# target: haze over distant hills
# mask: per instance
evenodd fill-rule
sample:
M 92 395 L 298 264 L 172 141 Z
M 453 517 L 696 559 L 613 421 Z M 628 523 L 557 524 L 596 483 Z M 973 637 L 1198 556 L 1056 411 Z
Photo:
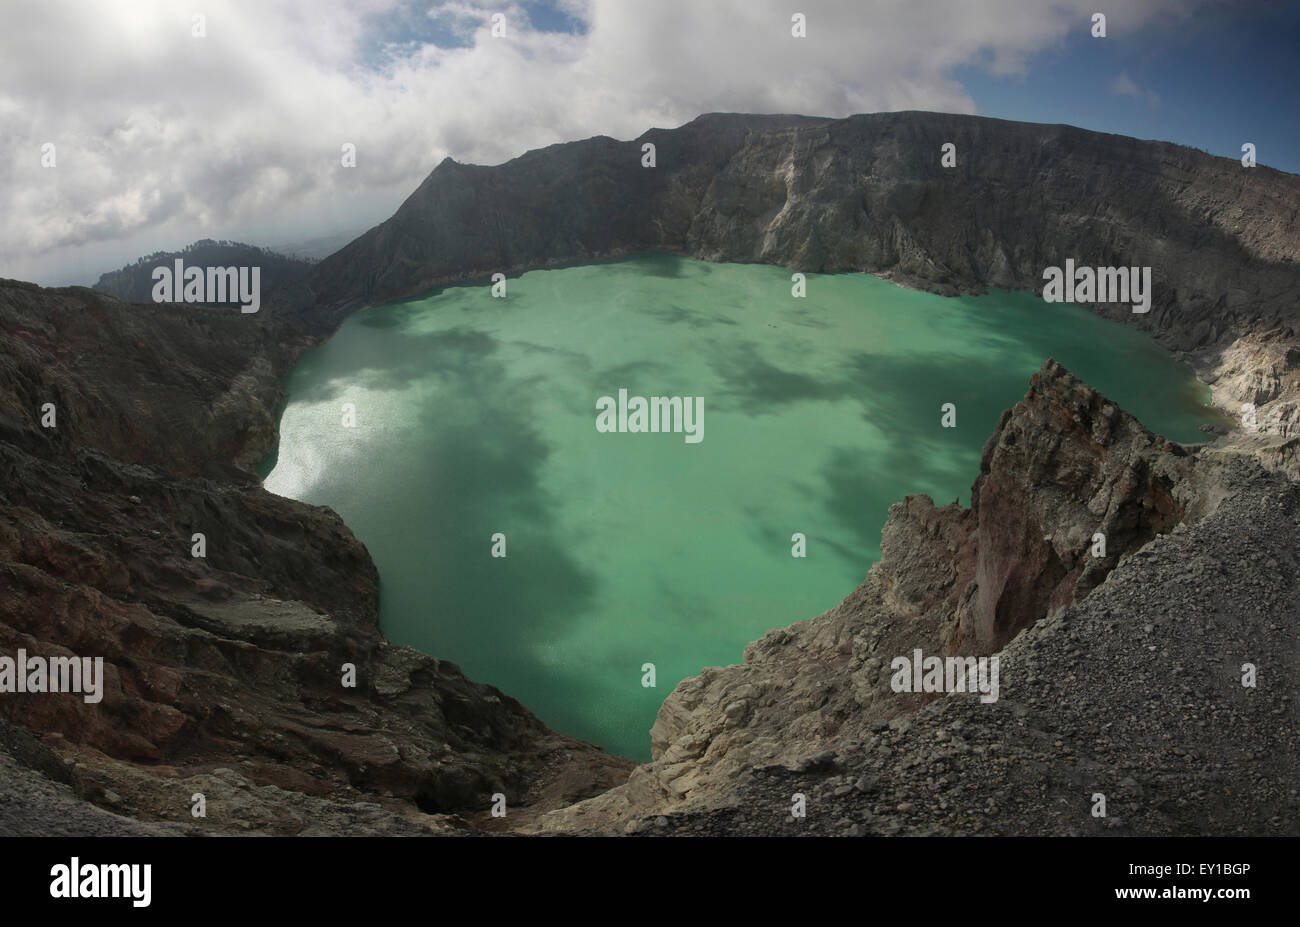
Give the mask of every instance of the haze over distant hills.
M 312 262 L 318 261 L 338 250 L 353 240 L 360 234 L 361 230 L 314 237 L 298 241 L 269 245 L 268 250 L 279 254 Z

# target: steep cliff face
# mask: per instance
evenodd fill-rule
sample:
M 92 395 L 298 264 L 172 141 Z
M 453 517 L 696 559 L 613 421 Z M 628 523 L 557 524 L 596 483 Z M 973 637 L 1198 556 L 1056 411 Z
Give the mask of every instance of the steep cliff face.
M 981 292 L 986 286 L 1042 290 L 1044 268 L 1074 260 L 1078 266 L 1151 266 L 1153 274 L 1153 307 L 1144 315 L 1121 303 L 1097 306 L 1104 315 L 1151 330 L 1169 348 L 1187 352 L 1208 380 L 1236 339 L 1300 322 L 1300 178 L 1173 145 L 1050 125 L 909 111 L 835 119 L 709 114 L 673 130 L 652 130 L 628 143 L 600 137 L 534 151 L 495 168 L 443 161 L 391 218 L 324 261 L 303 282 L 280 291 L 285 314 L 309 331 L 330 330 L 355 307 L 414 293 L 437 284 L 634 251 L 665 250 L 707 260 L 774 263 L 805 271 L 866 271 L 939 293 Z M 1290 402 L 1285 411 L 1261 412 L 1262 432 L 1295 427 L 1296 403 L 1275 398 L 1260 403 Z M 1236 414 L 1245 388 L 1226 375 L 1216 400 Z M 941 167 L 941 145 L 956 145 L 956 167 Z M 642 167 L 642 145 L 655 144 L 656 167 Z M 1288 365 L 1283 381 L 1293 389 L 1296 375 Z
M 5 440 L 27 451 L 69 455 L 79 448 L 95 449 L 126 463 L 156 466 L 178 475 L 232 475 L 240 465 L 250 470 L 266 453 L 275 439 L 274 411 L 279 394 L 279 380 L 308 342 L 226 310 L 125 303 L 84 288 L 44 289 L 29 283 L 0 280 L 0 426 Z M 49 402 L 56 407 L 56 428 L 41 427 L 42 407 Z
M 961 652 L 988 653 L 999 650 L 1030 623 L 1082 597 L 1106 577 L 1119 558 L 1173 528 L 1200 504 L 1191 460 L 1181 447 L 1151 433 L 1131 416 L 1050 361 L 1032 379 L 1029 392 L 1018 405 L 1004 413 L 982 456 L 980 473 L 972 488 L 973 565 L 970 582 L 956 593 L 957 628 L 950 645 Z
M 36 734 L 67 771 L 67 786 L 107 808 L 145 821 L 185 820 L 205 831 L 299 833 L 425 832 L 447 826 L 442 815 L 480 816 L 499 790 L 514 806 L 554 807 L 619 782 L 630 765 L 549 730 L 514 700 L 465 678 L 454 665 L 385 642 L 376 629 L 377 575 L 367 552 L 333 512 L 272 495 L 241 467 L 265 454 L 273 435 L 277 380 L 296 347 L 254 321 L 214 310 L 129 304 L 83 289 L 44 291 L 23 283 L 0 283 L 0 628 L 0 653 L 104 658 L 103 701 L 88 704 L 79 694 L 7 694 L 0 698 L 0 718 Z M 193 793 L 207 796 L 207 818 L 188 816 Z M 204 534 L 206 557 L 192 556 L 194 533 Z M 50 822 L 38 814 L 24 826 L 39 834 Z M 42 427 L 44 403 L 54 404 L 54 427 Z M 355 667 L 356 687 L 344 686 L 345 663 Z
M 1236 463 L 1250 472 L 1225 481 L 1218 453 L 1191 454 L 1146 430 L 1130 415 L 1049 360 L 1035 377 L 1025 398 L 1005 414 L 986 447 L 968 511 L 955 504 L 937 509 L 928 497 L 912 496 L 891 507 L 882 538 L 882 557 L 859 588 L 823 616 L 771 632 L 746 648 L 742 665 L 711 669 L 681 683 L 666 700 L 653 729 L 654 761 L 636 770 L 624 787 L 545 818 L 544 829 L 635 830 L 657 814 L 698 815 L 736 807 L 756 771 L 773 770 L 776 777 L 825 776 L 835 755 L 858 750 L 886 730 L 906 730 L 927 703 L 975 697 L 894 691 L 896 657 L 990 654 L 1002 650 L 1041 620 L 1060 617 L 1152 541 L 1213 514 L 1226 497 L 1252 497 L 1245 483 L 1268 480 L 1256 464 Z M 1188 663 L 1151 660 L 1143 669 L 1146 685 L 1180 690 Z M 1287 677 L 1269 696 L 1288 708 L 1279 735 L 1294 744 L 1296 677 Z M 1167 731 L 1185 749 L 1205 757 L 1213 748 L 1196 724 L 1171 723 Z M 1217 636 L 1232 639 L 1242 622 L 1271 615 L 1251 603 L 1231 607 Z M 1153 596 L 1156 611 L 1114 616 L 1116 620 L 1140 623 L 1163 617 L 1172 600 Z M 893 773 L 888 751 L 869 760 L 840 760 L 841 772 L 859 762 Z M 1300 655 L 1269 648 L 1270 656 L 1290 672 Z M 1039 669 L 1063 678 L 1075 671 L 1065 660 Z M 1004 682 L 1022 694 L 1033 680 L 1004 675 Z M 767 802 L 778 810 L 783 799 L 773 792 Z M 1286 511 L 1294 512 L 1295 490 L 1290 488 Z M 1268 724 L 1268 710 L 1251 723 Z M 1296 627 L 1279 625 L 1289 639 Z

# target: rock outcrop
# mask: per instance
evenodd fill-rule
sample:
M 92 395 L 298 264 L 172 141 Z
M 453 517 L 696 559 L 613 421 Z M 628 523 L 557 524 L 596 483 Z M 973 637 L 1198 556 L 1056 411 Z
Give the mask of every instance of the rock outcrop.
M 1180 446 L 1154 435 L 1130 415 L 1050 361 L 1033 378 L 1029 392 L 1018 405 L 1005 412 L 983 452 L 979 475 L 972 488 L 969 558 L 972 562 L 970 580 L 953 591 L 957 626 L 949 645 L 958 652 L 989 653 L 1000 649 L 1028 625 L 1082 597 L 1104 579 L 1118 559 L 1160 534 L 1166 533 L 1202 505 L 1191 462 Z

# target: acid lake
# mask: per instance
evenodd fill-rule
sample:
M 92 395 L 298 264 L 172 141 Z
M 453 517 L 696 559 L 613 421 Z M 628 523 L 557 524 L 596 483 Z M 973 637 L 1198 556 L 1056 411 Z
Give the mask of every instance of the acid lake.
M 949 299 L 897 287 L 867 275 L 808 275 L 806 298 L 792 298 L 791 272 L 771 266 L 712 264 L 656 255 L 528 274 L 507 282 L 507 297 L 494 299 L 488 284 L 451 288 L 355 314 L 326 344 L 303 355 L 287 381 L 278 456 L 264 465 L 268 490 L 338 511 L 372 554 L 381 575 L 380 625 L 390 640 L 459 664 L 470 677 L 513 695 L 553 728 L 637 760 L 649 759 L 649 731 L 662 700 L 683 677 L 738 660 L 747 641 L 835 606 L 876 562 L 887 506 L 914 492 L 967 505 L 981 450 L 1002 412 L 1025 394 L 1030 376 L 1051 356 L 1161 434 L 1186 443 L 1205 439 L 1197 426 L 1220 418 L 1208 408 L 1208 390 L 1147 335 L 1071 304 L 1049 305 L 1027 292 Z M 625 417 L 633 398 L 678 398 L 700 416 L 698 441 L 679 430 L 637 431 Z M 597 428 L 601 397 L 622 406 L 604 420 Z M 956 427 L 941 427 L 946 403 L 954 404 Z M 806 557 L 791 556 L 801 533 Z

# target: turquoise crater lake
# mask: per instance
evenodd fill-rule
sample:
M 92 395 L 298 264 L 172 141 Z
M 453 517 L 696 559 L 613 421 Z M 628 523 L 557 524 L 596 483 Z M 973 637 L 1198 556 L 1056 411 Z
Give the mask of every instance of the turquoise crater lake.
M 1219 419 L 1192 373 L 1140 332 L 1073 305 L 1050 305 L 1025 292 L 950 299 L 896 287 L 867 275 L 809 275 L 806 298 L 792 298 L 789 271 L 769 266 L 713 264 L 655 255 L 532 273 L 508 281 L 508 298 L 492 298 L 488 285 L 458 287 L 356 313 L 325 345 L 304 354 L 287 381 L 279 450 L 264 484 L 272 492 L 336 509 L 368 548 L 381 572 L 380 626 L 391 640 L 458 663 L 471 678 L 499 686 L 556 729 L 638 760 L 649 758 L 649 731 L 662 700 L 681 679 L 709 666 L 738 662 L 747 641 L 837 605 L 876 561 L 887 506 L 914 492 L 967 505 L 981 450 L 1003 410 L 1024 396 L 1031 375 L 1051 356 L 1168 438 L 1200 442 L 1199 424 Z M 688 444 L 682 434 L 598 433 L 596 400 L 622 390 L 634 396 L 703 397 L 703 441 Z M 957 428 L 941 428 L 941 406 L 956 404 Z M 807 537 L 807 557 L 790 556 L 795 532 Z M 657 688 L 642 687 L 645 663 L 655 664 Z M 496 533 L 506 535 L 506 558 L 491 556 Z M 345 405 L 355 409 L 355 427 L 344 427 Z

